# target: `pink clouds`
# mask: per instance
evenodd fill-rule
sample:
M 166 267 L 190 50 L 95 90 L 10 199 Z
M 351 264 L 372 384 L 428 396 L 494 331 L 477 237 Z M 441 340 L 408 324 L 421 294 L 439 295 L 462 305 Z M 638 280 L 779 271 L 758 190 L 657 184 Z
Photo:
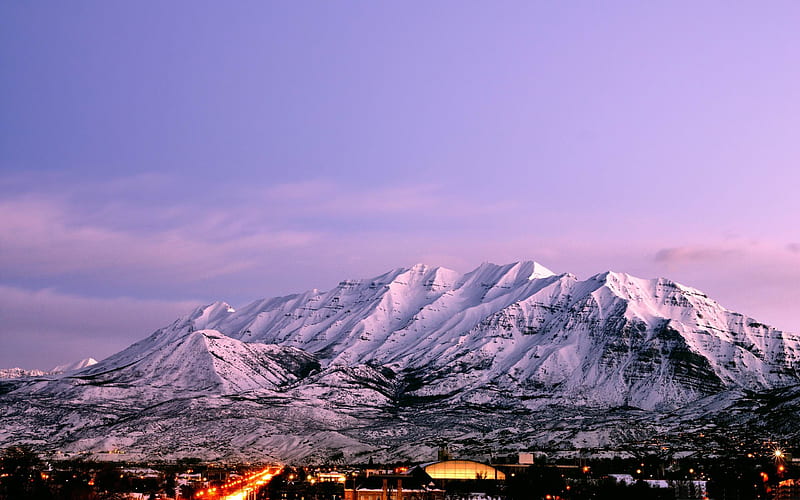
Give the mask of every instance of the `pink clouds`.
M 497 228 L 492 220 L 506 220 L 513 212 L 506 204 L 489 202 L 479 207 L 434 185 L 371 188 L 363 191 L 326 181 L 277 185 L 263 190 L 247 189 L 220 192 L 213 202 L 200 195 L 185 197 L 172 196 L 146 203 L 118 191 L 123 182 L 98 182 L 94 198 L 77 197 L 76 192 L 92 193 L 86 186 L 63 186 L 69 197 L 51 188 L 9 196 L 0 203 L 0 267 L 6 276 L 58 278 L 67 275 L 124 288 L 129 284 L 172 287 L 228 277 L 232 284 L 247 274 L 246 281 L 273 279 L 282 272 L 290 280 L 293 268 L 316 269 L 315 275 L 341 270 L 358 275 L 368 271 L 352 266 L 342 269 L 342 263 L 372 261 L 376 272 L 417 260 L 416 256 L 452 254 L 453 243 L 463 248 L 470 245 L 462 237 Z M 161 176 L 157 181 L 162 191 L 178 191 Z M 259 294 L 295 291 L 295 286 L 282 290 L 262 290 Z M 117 195 L 109 197 L 104 187 Z M 341 278 L 341 274 L 331 278 L 332 283 Z
M 794 274 L 800 261 L 800 257 L 792 244 L 777 244 L 765 241 L 746 241 L 735 238 L 730 238 L 717 243 L 695 244 L 688 244 L 683 246 L 666 248 L 657 251 L 654 258 L 655 262 L 677 269 L 701 265 L 734 266 L 740 268 L 740 273 L 756 271 L 773 268 L 778 268 L 787 274 Z
M 56 275 L 64 273 L 119 270 L 129 273 L 144 273 L 151 277 L 156 273 L 163 278 L 179 279 L 191 281 L 193 275 L 218 276 L 240 271 L 252 266 L 254 256 L 263 251 L 308 245 L 315 238 L 311 232 L 287 230 L 260 230 L 250 234 L 236 234 L 236 229 L 228 226 L 227 221 L 234 219 L 231 215 L 212 212 L 199 213 L 197 218 L 182 227 L 144 231 L 140 229 L 119 227 L 119 221 L 112 218 L 104 220 L 97 214 L 93 214 L 91 223 L 84 222 L 82 217 L 68 201 L 41 197 L 8 198 L 0 203 L 0 260 L 7 273 L 22 273 L 36 275 Z M 129 205 L 125 216 L 135 221 L 142 216 L 146 217 L 148 209 L 140 210 Z
M 740 254 L 740 250 L 732 248 L 691 247 L 676 247 L 672 248 L 665 248 L 658 251 L 655 256 L 655 261 L 660 263 L 671 264 L 676 264 L 688 262 L 699 262 L 712 261 L 723 258 Z

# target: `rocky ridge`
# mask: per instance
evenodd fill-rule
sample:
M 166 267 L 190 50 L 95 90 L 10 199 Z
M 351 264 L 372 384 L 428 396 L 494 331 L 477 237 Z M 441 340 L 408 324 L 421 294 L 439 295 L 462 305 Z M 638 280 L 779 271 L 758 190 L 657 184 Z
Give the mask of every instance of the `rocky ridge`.
M 336 288 L 256 301 L 237 310 L 222 301 L 200 308 L 117 354 L 74 373 L 26 377 L 0 382 L 0 445 L 26 441 L 46 449 L 93 450 L 120 448 L 157 456 L 264 457 L 279 460 L 325 460 L 341 454 L 354 460 L 362 456 L 428 458 L 433 448 L 445 441 L 466 456 L 543 447 L 621 448 L 671 440 L 691 446 L 691 429 L 725 427 L 725 433 L 777 426 L 797 436 L 799 425 L 790 423 L 800 384 L 800 338 L 726 309 L 701 292 L 666 279 L 641 279 L 622 273 L 605 272 L 582 281 L 570 274 L 556 275 L 534 261 L 504 265 L 484 264 L 466 274 L 423 265 L 397 269 L 371 279 L 341 281 Z

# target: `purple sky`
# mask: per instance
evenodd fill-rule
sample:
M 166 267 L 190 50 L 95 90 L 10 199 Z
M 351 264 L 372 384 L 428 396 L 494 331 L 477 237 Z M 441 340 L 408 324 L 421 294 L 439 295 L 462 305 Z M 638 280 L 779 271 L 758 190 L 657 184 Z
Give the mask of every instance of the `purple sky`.
M 194 305 L 220 299 L 238 305 L 263 297 L 334 286 L 341 279 L 373 276 L 417 261 L 467 271 L 482 263 L 535 259 L 557 272 L 572 272 L 582 278 L 610 269 L 645 277 L 666 276 L 705 291 L 725 306 L 781 328 L 800 332 L 800 2 L 783 2 L 312 2 L 217 2 L 9 1 L 0 3 L 0 339 L 0 367 L 46 368 L 89 356 L 103 358 L 168 323 Z

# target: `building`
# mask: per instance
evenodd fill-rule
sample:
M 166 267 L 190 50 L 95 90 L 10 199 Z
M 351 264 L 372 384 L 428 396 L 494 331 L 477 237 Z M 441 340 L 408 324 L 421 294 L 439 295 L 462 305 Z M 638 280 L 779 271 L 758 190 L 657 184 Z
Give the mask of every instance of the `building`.
M 353 478 L 352 482 L 348 479 L 345 485 L 344 500 L 445 500 L 445 491 L 437 488 L 424 473 L 417 472 L 410 474 L 395 474 L 360 476 Z
M 800 480 L 796 479 L 787 479 L 779 482 L 775 490 L 774 498 L 777 500 L 800 500 Z
M 345 483 L 347 475 L 343 473 L 339 472 L 320 472 L 314 475 L 314 480 L 320 482 L 332 482 Z
M 434 480 L 485 480 L 504 481 L 506 478 L 505 473 L 489 465 L 469 460 L 447 460 L 426 465 L 423 467 L 425 472 Z

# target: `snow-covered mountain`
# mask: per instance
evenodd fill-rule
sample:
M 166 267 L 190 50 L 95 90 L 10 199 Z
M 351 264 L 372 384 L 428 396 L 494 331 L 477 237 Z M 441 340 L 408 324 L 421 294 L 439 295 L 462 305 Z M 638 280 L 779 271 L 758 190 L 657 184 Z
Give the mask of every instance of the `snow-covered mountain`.
M 726 309 L 701 292 L 665 279 L 647 280 L 609 271 L 582 281 L 570 274 L 556 275 L 534 261 L 503 265 L 485 264 L 466 274 L 420 264 L 369 279 L 343 281 L 333 289 L 256 301 L 237 310 L 222 301 L 202 307 L 112 357 L 76 372 L 0 384 L 0 401 L 6 403 L 0 430 L 0 444 L 32 439 L 31 427 L 46 428 L 50 437 L 40 445 L 96 450 L 113 446 L 159 454 L 264 455 L 280 459 L 323 457 L 328 453 L 404 455 L 421 457 L 443 439 L 459 444 L 470 454 L 489 449 L 540 446 L 614 446 L 647 441 L 687 418 L 710 423 L 724 417 L 745 398 L 789 390 L 800 383 L 800 338 Z M 740 412 L 738 422 L 747 423 L 747 412 Z
M 28 370 L 16 367 L 13 368 L 0 369 L 0 379 L 7 379 L 27 377 L 37 377 L 51 373 L 41 370 Z
M 51 375 L 64 373 L 78 370 L 97 363 L 95 359 L 90 357 L 69 364 L 59 365 L 48 371 L 34 369 L 32 370 L 27 370 L 20 368 L 16 368 L 0 369 L 0 379 L 4 379 L 28 377 L 40 377 L 46 375 Z
M 75 362 L 54 367 L 50 372 L 57 373 L 64 373 L 79 370 L 86 367 L 96 364 L 98 361 L 91 357 L 85 358 Z

